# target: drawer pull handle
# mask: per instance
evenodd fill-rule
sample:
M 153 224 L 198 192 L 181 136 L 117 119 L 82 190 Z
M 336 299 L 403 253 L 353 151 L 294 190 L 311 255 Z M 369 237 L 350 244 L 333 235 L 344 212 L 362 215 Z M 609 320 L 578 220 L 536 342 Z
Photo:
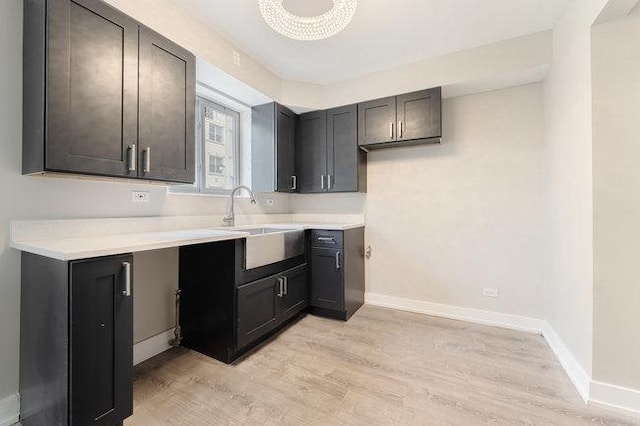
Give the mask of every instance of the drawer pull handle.
M 317 237 L 317 241 L 324 242 L 328 243 L 335 244 L 335 238 L 333 237 L 325 237 L 319 236 L 321 237 Z
M 122 265 L 124 269 L 125 277 L 125 289 L 122 294 L 127 297 L 131 296 L 131 264 L 128 262 L 123 262 Z

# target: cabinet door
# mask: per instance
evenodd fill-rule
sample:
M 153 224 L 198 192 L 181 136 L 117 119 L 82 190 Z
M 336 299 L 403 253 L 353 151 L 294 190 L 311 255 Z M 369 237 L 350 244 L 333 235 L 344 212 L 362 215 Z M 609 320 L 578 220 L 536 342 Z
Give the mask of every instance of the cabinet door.
M 390 97 L 358 104 L 358 141 L 359 145 L 364 145 L 382 143 L 396 140 L 396 97 Z
M 70 403 L 71 425 L 109 425 L 116 424 L 132 414 L 133 406 L 133 308 L 131 293 L 127 294 L 127 269 L 125 262 L 132 266 L 133 256 L 127 255 L 71 263 L 70 293 L 71 329 L 70 383 L 71 387 Z M 129 269 L 129 280 L 134 272 Z
M 147 28 L 140 27 L 140 99 L 139 110 L 140 114 L 139 175 L 144 178 L 189 183 L 194 183 L 195 176 L 195 58 L 191 53 Z
M 335 310 L 344 310 L 344 285 L 343 250 L 312 248 L 311 253 L 311 306 Z
M 237 288 L 237 331 L 236 348 L 241 348 L 267 333 L 277 326 L 279 319 L 279 301 L 280 287 L 278 279 L 274 276 L 243 285 Z
M 297 178 L 295 174 L 295 133 L 296 115 L 286 107 L 276 104 L 276 179 L 278 192 L 296 192 L 297 188 Z
M 357 139 L 357 105 L 352 105 L 343 107 L 332 109 L 327 112 L 327 136 L 328 168 L 330 176 L 328 179 L 328 188 L 330 192 L 358 192 L 360 152 Z
M 397 97 L 398 115 L 398 140 L 424 139 L 428 138 L 441 137 L 441 87 L 430 89 L 399 96 Z
M 89 174 L 115 176 L 137 176 L 136 172 L 128 170 L 129 145 L 137 145 L 138 57 L 138 23 L 101 2 L 88 0 L 49 0 L 48 4 L 47 83 L 47 103 L 45 168 L 51 171 L 74 172 Z
M 302 193 L 311 193 L 326 192 L 327 188 L 327 115 L 326 111 L 316 111 L 300 115 L 298 119 L 296 139 L 296 149 L 297 159 L 296 164 L 298 183 L 298 190 Z
M 282 276 L 285 278 L 284 287 L 284 293 L 282 299 L 282 320 L 285 320 L 293 316 L 298 313 L 307 306 L 308 300 L 308 285 L 307 268 L 306 264 L 285 272 Z

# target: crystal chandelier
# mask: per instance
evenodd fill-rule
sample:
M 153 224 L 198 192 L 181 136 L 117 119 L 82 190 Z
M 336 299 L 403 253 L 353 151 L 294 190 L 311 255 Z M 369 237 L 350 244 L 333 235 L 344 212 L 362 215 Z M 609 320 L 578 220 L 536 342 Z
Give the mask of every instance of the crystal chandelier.
M 357 0 L 333 0 L 333 7 L 328 11 L 320 15 L 308 17 L 295 15 L 286 10 L 283 5 L 283 0 L 258 0 L 260 11 L 263 17 L 269 26 L 279 33 L 285 36 L 293 39 L 306 41 L 313 40 L 318 40 L 330 37 L 342 31 L 351 21 L 355 13 L 357 6 Z

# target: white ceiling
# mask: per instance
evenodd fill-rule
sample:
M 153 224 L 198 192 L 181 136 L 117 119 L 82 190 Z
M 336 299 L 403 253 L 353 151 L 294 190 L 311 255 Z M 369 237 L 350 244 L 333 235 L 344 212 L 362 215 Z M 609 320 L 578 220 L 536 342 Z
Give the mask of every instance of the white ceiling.
M 348 28 L 336 36 L 321 41 L 307 42 L 290 40 L 270 29 L 263 20 L 258 9 L 257 0 L 181 0 L 182 6 L 198 19 L 204 22 L 240 49 L 284 79 L 325 85 L 426 59 L 515 37 L 552 29 L 559 18 L 568 0 L 360 0 L 355 17 Z M 286 0 L 285 5 L 291 9 L 310 10 L 322 8 L 328 0 Z M 301 2 L 314 2 L 318 4 L 304 6 Z

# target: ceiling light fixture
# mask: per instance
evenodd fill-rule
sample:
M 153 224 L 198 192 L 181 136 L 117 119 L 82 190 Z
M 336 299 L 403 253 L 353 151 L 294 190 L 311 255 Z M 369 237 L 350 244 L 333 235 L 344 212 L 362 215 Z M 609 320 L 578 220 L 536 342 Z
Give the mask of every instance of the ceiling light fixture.
M 318 40 L 330 37 L 342 31 L 351 21 L 355 13 L 357 6 L 357 0 L 333 0 L 333 7 L 328 11 L 320 15 L 307 17 L 293 14 L 284 8 L 283 3 L 284 0 L 258 0 L 260 11 L 263 17 L 269 26 L 279 33 L 292 39 L 305 41 Z

